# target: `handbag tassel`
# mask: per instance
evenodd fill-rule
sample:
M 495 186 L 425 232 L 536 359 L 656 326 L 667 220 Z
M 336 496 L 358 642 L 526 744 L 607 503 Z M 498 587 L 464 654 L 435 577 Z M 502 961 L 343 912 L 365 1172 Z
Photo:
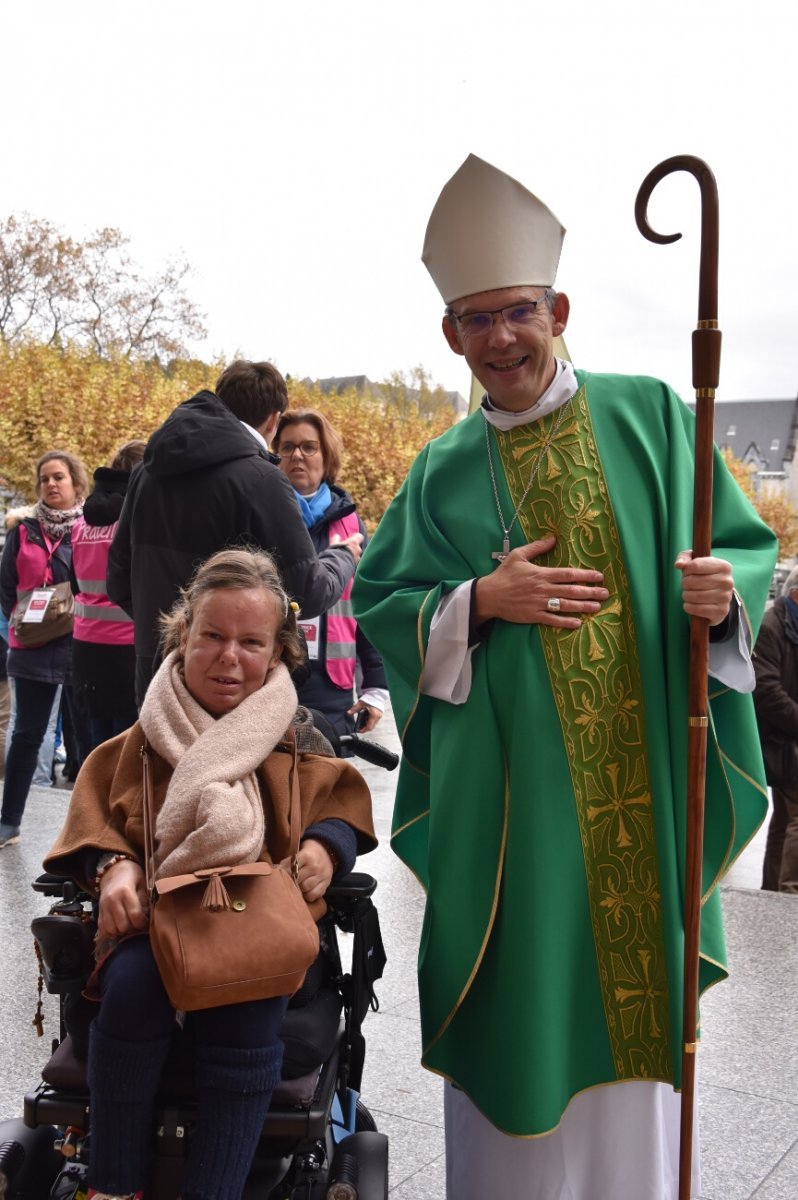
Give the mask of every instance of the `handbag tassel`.
M 231 909 L 231 903 L 229 895 L 219 875 L 214 873 L 209 880 L 201 902 L 201 909 L 210 912 L 217 912 Z

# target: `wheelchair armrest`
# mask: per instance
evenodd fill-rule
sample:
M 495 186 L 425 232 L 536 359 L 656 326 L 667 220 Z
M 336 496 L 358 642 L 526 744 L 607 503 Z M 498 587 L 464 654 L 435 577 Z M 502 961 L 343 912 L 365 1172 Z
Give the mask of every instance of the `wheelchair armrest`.
M 372 896 L 377 886 L 377 882 L 370 874 L 355 872 L 336 877 L 325 892 L 325 900 L 333 906 L 338 901 L 364 899 Z
M 50 872 L 43 872 L 31 884 L 34 891 L 49 897 L 60 897 L 64 895 L 65 888 L 70 887 L 75 891 L 77 890 L 72 880 L 67 877 L 54 874 Z

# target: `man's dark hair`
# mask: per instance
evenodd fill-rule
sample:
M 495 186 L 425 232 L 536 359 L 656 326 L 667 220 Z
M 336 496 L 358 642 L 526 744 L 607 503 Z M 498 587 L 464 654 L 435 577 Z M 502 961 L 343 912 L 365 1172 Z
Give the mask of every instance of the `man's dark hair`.
M 257 429 L 273 414 L 284 412 L 288 404 L 287 388 L 281 373 L 269 362 L 253 362 L 245 360 L 236 360 L 227 367 L 218 379 L 215 389 L 217 395 L 230 409 L 238 419 Z

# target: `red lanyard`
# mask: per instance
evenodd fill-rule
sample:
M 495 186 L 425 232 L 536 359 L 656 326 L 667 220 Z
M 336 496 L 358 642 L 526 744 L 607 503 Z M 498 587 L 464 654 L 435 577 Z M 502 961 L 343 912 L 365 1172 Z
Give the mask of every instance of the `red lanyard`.
M 44 582 L 45 586 L 53 583 L 52 560 L 55 553 L 63 540 L 63 533 L 54 546 L 50 541 L 43 527 L 40 522 L 40 529 L 48 554 L 48 559 L 45 573 Z

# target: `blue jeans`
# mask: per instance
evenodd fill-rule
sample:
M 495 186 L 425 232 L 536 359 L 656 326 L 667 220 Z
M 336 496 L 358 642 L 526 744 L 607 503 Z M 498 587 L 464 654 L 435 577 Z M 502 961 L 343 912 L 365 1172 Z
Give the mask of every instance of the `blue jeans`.
M 1 819 L 4 824 L 20 826 L 32 780 L 36 770 L 38 754 L 46 733 L 55 697 L 59 684 L 15 677 L 16 709 L 13 730 L 6 760 Z M 64 694 L 67 704 L 71 704 L 71 688 L 64 686 Z

